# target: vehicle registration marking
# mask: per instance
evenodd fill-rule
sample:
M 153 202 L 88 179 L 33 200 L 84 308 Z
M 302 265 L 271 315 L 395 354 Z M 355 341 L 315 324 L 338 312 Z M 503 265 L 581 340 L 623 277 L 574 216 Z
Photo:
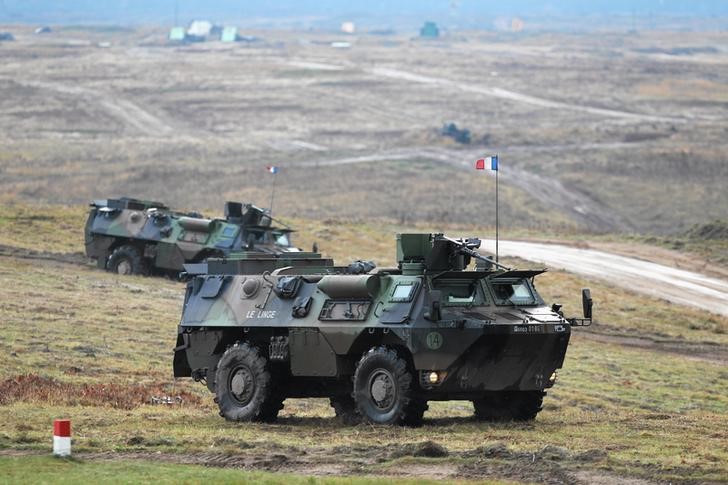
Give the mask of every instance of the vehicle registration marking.
M 246 313 L 246 318 L 251 319 L 272 319 L 276 318 L 277 311 L 273 310 L 269 311 L 258 310 L 260 311 L 253 310 Z

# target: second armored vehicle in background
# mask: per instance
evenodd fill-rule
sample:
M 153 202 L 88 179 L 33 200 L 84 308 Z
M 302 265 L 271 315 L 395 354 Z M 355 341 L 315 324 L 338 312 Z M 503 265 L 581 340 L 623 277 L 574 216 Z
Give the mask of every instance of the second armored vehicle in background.
M 209 257 L 224 257 L 233 252 L 240 251 L 266 253 L 275 255 L 300 251 L 290 242 L 291 228 L 272 227 L 272 219 L 267 211 L 252 205 L 233 202 L 226 202 L 224 219 L 209 219 L 198 213 L 185 213 L 172 210 L 162 203 L 125 198 L 92 201 L 85 229 L 85 246 L 87 256 L 96 259 L 99 267 L 121 274 L 146 274 L 153 272 L 180 273 L 185 263 L 200 262 Z

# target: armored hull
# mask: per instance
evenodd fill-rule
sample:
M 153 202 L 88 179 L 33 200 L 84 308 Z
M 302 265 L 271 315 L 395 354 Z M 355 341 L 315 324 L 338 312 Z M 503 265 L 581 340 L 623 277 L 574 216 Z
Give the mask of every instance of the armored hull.
M 172 210 L 162 203 L 125 198 L 93 201 L 85 229 L 85 248 L 87 256 L 97 261 L 99 267 L 122 274 L 146 274 L 153 271 L 180 273 L 185 263 L 202 261 L 210 257 L 223 257 L 237 251 L 261 252 L 271 254 L 298 251 L 290 242 L 290 228 L 274 228 L 266 211 L 251 205 L 229 202 L 225 206 L 225 218 L 207 218 L 198 213 L 185 213 Z
M 534 287 L 533 278 L 545 270 L 465 269 L 471 255 L 461 252 L 463 242 L 432 235 L 399 235 L 399 268 L 375 269 L 360 275 L 348 268 L 325 264 L 270 261 L 271 266 L 259 274 L 240 274 L 241 265 L 233 262 L 191 269 L 180 326 L 174 364 L 175 377 L 191 377 L 206 382 L 229 420 L 268 420 L 274 418 L 286 397 L 331 397 L 336 412 L 348 421 L 359 419 L 377 423 L 419 424 L 430 400 L 468 399 L 474 402 L 477 416 L 487 419 L 533 419 L 540 409 L 545 390 L 553 385 L 557 368 L 562 367 L 574 319 L 565 319 L 558 308 L 546 306 Z M 261 399 L 255 401 L 256 383 L 265 381 Z M 257 363 L 263 373 L 256 377 Z

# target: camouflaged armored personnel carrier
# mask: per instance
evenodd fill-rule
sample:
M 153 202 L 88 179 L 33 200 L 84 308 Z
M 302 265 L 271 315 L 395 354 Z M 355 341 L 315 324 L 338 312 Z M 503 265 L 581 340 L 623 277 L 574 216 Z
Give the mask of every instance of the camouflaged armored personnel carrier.
M 564 360 L 572 326 L 591 323 L 591 298 L 588 290 L 583 290 L 584 319 L 564 318 L 560 305 L 547 306 L 536 290 L 533 278 L 546 270 L 510 270 L 475 252 L 481 242 L 476 239 L 452 239 L 439 234 L 400 234 L 397 240 L 398 267 L 374 269 L 372 264 L 358 262 L 346 267 L 335 267 L 331 261 L 309 257 L 283 260 L 258 256 L 233 260 L 208 260 L 208 264 L 188 265 L 188 281 L 174 358 L 174 375 L 205 382 L 225 419 L 240 421 L 273 421 L 288 397 L 329 397 L 336 413 L 348 422 L 365 421 L 372 423 L 418 425 L 431 400 L 471 400 L 477 420 L 533 420 L 541 409 L 545 389 L 551 387 Z M 480 261 L 474 270 L 466 270 L 472 257 Z
M 209 219 L 198 213 L 184 213 L 170 209 L 162 203 L 125 198 L 98 200 L 92 202 L 85 229 L 85 245 L 87 257 L 96 259 L 99 267 L 121 274 L 146 274 L 153 270 L 175 274 L 183 270 L 184 263 L 202 261 L 210 257 L 223 257 L 235 251 L 251 251 L 274 254 L 300 251 L 291 245 L 290 236 L 293 231 L 289 227 L 280 228 L 272 226 L 272 220 L 267 211 L 249 204 L 230 202 L 225 203 L 224 219 Z

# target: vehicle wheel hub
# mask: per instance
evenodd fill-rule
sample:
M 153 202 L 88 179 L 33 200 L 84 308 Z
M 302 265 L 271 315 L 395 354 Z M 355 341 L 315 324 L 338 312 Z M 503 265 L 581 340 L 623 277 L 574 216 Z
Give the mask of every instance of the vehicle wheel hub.
M 254 381 L 251 371 L 246 367 L 242 367 L 235 370 L 231 375 L 229 388 L 232 395 L 236 400 L 242 404 L 247 404 L 252 397 L 254 390 Z
M 370 394 L 374 403 L 379 409 L 386 410 L 390 408 L 394 401 L 396 393 L 394 384 L 394 380 L 391 374 L 384 370 L 379 370 L 373 374 L 370 380 Z
M 117 273 L 121 275 L 130 275 L 132 272 L 132 266 L 130 261 L 126 259 L 122 259 L 118 264 L 116 270 L 117 268 Z

